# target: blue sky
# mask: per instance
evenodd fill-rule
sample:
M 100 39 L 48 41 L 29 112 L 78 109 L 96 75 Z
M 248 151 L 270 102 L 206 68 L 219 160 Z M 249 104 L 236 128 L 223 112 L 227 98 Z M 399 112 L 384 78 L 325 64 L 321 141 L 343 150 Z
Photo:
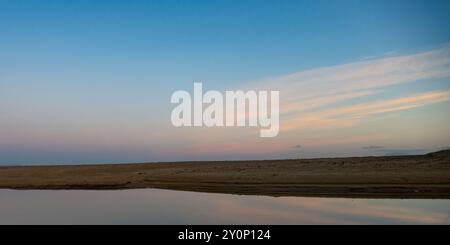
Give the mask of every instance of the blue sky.
M 450 31 L 445 24 L 450 22 L 448 1 L 238 1 L 25 1 L 1 1 L 0 26 L 2 30 L 2 67 L 22 71 L 23 66 L 31 70 L 79 67 L 100 72 L 106 69 L 140 69 L 144 67 L 162 79 L 173 77 L 178 80 L 213 78 L 211 82 L 226 82 L 248 80 L 322 66 L 338 64 L 356 59 L 381 55 L 391 52 L 403 53 L 430 48 L 449 41 Z M 176 68 L 181 77 L 166 74 Z
M 345 155 L 384 154 L 361 150 L 362 145 L 382 145 L 385 149 L 430 150 L 450 146 L 446 112 L 449 108 L 446 91 L 450 89 L 447 60 L 450 37 L 450 1 L 348 1 L 60 1 L 13 1 L 1 0 L 0 5 L 0 130 L 0 163 L 107 162 L 122 161 L 263 158 L 294 157 L 298 154 L 307 157 Z M 361 122 L 336 127 L 300 129 L 304 122 L 292 121 L 288 115 L 284 120 L 300 132 L 289 132 L 295 139 L 283 135 L 267 143 L 248 132 L 220 131 L 214 133 L 215 142 L 191 136 L 204 131 L 184 129 L 172 130 L 169 120 L 172 106 L 169 102 L 171 92 L 181 89 L 191 90 L 193 81 L 201 81 L 207 89 L 233 89 L 255 83 L 269 84 L 276 80 L 285 90 L 314 92 L 315 88 L 302 90 L 298 84 L 305 84 L 304 72 L 334 66 L 333 74 L 344 74 L 338 66 L 347 64 L 354 74 L 365 61 L 370 61 L 366 69 L 373 69 L 380 62 L 393 62 L 393 73 L 410 74 L 408 67 L 417 66 L 420 71 L 416 75 L 379 86 L 362 87 L 345 100 L 327 100 L 333 102 L 308 110 L 318 112 L 309 116 L 319 117 L 318 111 L 338 106 L 364 105 L 374 110 L 391 110 L 400 105 L 394 99 L 409 98 L 408 103 L 420 103 L 413 108 L 400 102 L 401 107 L 407 109 L 368 118 Z M 257 146 L 278 149 L 270 154 L 252 149 L 238 152 L 239 142 L 253 143 Z M 299 94 L 290 96 L 305 105 L 312 105 L 326 96 L 318 94 L 314 101 L 306 100 Z M 338 133 L 343 132 L 356 138 L 344 148 L 339 140 L 347 137 Z M 202 151 L 203 146 L 212 144 L 217 150 L 228 147 L 229 151 Z M 321 80 L 324 89 L 336 94 L 336 88 Z M 397 65 L 395 57 L 411 57 L 402 65 Z M 382 71 L 373 75 L 373 83 L 387 75 Z M 303 145 L 300 153 L 291 151 L 289 145 Z M 345 76 L 347 86 L 363 83 L 348 81 L 358 78 Z M 290 74 L 297 74 L 293 82 L 282 80 Z M 367 105 L 382 100 L 390 102 L 385 105 Z M 198 145 L 196 149 L 185 149 L 186 145 Z M 427 137 L 417 134 L 422 128 Z M 387 139 L 381 135 L 392 135 L 396 137 Z M 427 52 L 435 53 L 421 58 Z M 396 124 L 404 126 L 395 129 Z

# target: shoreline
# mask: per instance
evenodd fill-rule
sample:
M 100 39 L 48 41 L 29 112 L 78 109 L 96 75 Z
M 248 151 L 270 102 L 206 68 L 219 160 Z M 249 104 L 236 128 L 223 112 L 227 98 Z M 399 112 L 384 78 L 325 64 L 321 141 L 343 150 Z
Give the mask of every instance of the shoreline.
M 23 166 L 8 166 L 0 167 L 0 189 L 37 190 L 115 190 L 149 188 L 244 195 L 323 197 L 364 198 L 389 198 L 450 199 L 450 151 L 442 151 L 420 156 L 366 157 L 332 158 L 289 160 L 191 162 L 88 165 Z

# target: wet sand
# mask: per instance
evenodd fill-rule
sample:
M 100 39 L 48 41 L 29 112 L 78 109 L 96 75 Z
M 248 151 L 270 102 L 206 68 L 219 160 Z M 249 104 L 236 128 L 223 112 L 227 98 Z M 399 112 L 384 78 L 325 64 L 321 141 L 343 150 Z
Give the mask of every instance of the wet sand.
M 249 195 L 286 196 L 328 197 L 371 198 L 429 198 L 450 199 L 450 151 L 442 151 L 421 156 L 373 157 L 338 158 L 291 160 L 245 161 L 215 162 L 187 162 L 92 165 L 0 167 L 0 188 L 17 189 L 71 189 L 92 190 L 146 188 L 154 188 L 178 190 Z

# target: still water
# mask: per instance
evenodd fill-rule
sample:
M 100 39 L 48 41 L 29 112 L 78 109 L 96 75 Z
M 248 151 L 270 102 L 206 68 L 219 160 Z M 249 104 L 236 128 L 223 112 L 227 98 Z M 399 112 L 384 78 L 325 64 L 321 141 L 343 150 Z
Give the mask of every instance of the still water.
M 324 198 L 246 196 L 222 194 L 212 194 L 151 189 L 138 189 L 134 190 L 98 191 L 52 191 L 44 190 L 34 191 L 0 190 L 0 224 L 450 224 L 450 200 L 428 200 L 358 199 Z

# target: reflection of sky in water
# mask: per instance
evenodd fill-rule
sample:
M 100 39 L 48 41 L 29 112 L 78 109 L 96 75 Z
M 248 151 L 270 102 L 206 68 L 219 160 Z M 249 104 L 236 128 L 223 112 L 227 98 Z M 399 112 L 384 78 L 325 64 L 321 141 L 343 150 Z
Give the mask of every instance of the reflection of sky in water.
M 283 197 L 279 198 L 255 196 L 246 196 L 184 192 L 150 189 L 140 190 L 106 191 L 26 191 L 0 190 L 0 224 L 450 224 L 450 200 L 392 200 L 384 199 L 380 200 L 358 199 L 318 198 Z

